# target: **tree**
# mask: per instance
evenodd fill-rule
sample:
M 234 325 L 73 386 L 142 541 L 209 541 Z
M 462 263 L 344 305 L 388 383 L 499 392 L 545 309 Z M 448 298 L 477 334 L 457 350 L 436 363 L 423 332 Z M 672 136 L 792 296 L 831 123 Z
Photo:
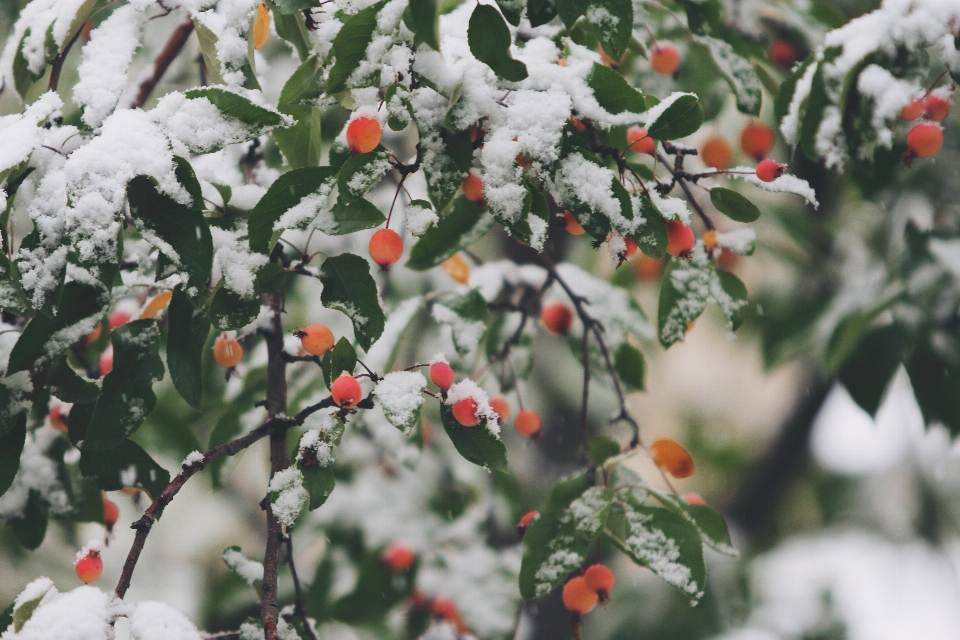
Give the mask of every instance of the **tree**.
M 860 407 L 875 414 L 893 373 L 905 366 L 926 420 L 960 433 L 960 375 L 956 120 L 947 115 L 960 68 L 960 9 L 942 1 L 890 2 L 852 20 L 824 3 L 748 17 L 718 1 L 439 3 L 427 0 L 333 3 L 328 0 L 64 2 L 35 0 L 13 10 L 0 68 L 5 75 L 0 166 L 3 254 L 1 263 L 0 518 L 26 550 L 40 546 L 51 517 L 68 523 L 105 522 L 106 491 L 137 492 L 146 505 L 112 599 L 93 586 L 59 592 L 48 578 L 35 579 L 0 619 L 4 640 L 80 625 L 96 638 L 126 617 L 134 637 L 200 638 L 197 628 L 172 606 L 154 602 L 122 604 L 152 530 L 185 524 L 158 520 L 182 487 L 202 471 L 222 487 L 224 461 L 262 440 L 269 443 L 270 480 L 262 486 L 265 538 L 262 564 L 232 546 L 222 560 L 259 593 L 258 616 L 222 637 L 317 638 L 315 622 L 339 621 L 391 637 L 510 637 L 523 602 L 563 592 L 562 623 L 579 638 L 584 615 L 611 590 L 579 576 L 599 559 L 622 554 L 697 603 L 708 590 L 704 548 L 735 555 L 724 517 L 672 484 L 696 470 L 686 447 L 648 433 L 627 395 L 645 389 L 645 354 L 677 345 L 712 303 L 732 333 L 745 324 L 757 330 L 769 365 L 801 361 L 816 391 L 728 512 L 749 530 L 759 531 L 799 459 L 798 448 L 832 380 L 840 380 Z M 531 364 L 563 341 L 569 345 L 569 375 L 578 380 L 578 417 L 563 447 L 578 467 L 544 494 L 515 482 L 521 440 L 504 435 L 514 395 L 518 434 L 531 440 L 562 427 L 528 408 L 538 391 Z M 431 488 L 380 495 L 421 516 L 421 533 L 376 530 L 364 516 L 322 515 L 339 490 L 360 510 L 382 476 L 381 465 L 411 468 Z M 456 569 L 433 545 L 446 520 L 468 565 L 487 569 L 474 586 L 489 609 L 470 615 L 422 577 Z M 775 256 L 791 285 L 751 294 L 731 265 L 755 252 L 762 213 L 792 244 Z M 927 193 L 935 217 L 855 212 L 853 200 L 884 204 L 902 189 Z M 307 580 L 293 563 L 295 537 L 327 536 L 326 551 Z M 656 321 L 650 321 L 632 292 L 636 275 L 659 280 Z M 749 115 L 739 143 L 750 164 L 732 167 L 734 151 L 717 126 Z M 99 576 L 96 542 L 82 551 L 84 577 Z M 351 591 L 337 592 L 334 573 L 344 565 L 358 576 Z M 637 474 L 635 460 L 651 457 L 661 477 Z M 598 266 L 586 243 L 607 253 L 612 266 Z M 185 456 L 173 474 L 157 457 Z M 522 525 L 522 548 L 511 530 L 530 507 Z M 131 85 L 140 55 L 150 62 Z M 463 472 L 463 460 L 485 471 Z

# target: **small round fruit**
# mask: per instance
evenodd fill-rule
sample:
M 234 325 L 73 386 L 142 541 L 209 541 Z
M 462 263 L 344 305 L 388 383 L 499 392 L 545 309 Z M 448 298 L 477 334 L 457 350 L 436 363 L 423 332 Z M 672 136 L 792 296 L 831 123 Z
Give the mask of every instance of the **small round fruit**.
M 459 630 L 465 630 L 466 628 L 458 608 L 452 600 L 445 598 L 436 598 L 431 605 L 431 612 L 434 617 L 452 624 Z
M 113 357 L 112 349 L 109 349 L 102 354 L 101 355 L 99 361 L 99 369 L 101 377 L 105 376 L 112 371 Z
M 717 245 L 717 234 L 715 230 L 711 229 L 704 233 L 703 239 L 704 243 L 704 247 L 707 252 L 712 252 Z
M 598 601 L 598 594 L 587 586 L 586 582 L 583 576 L 577 576 L 568 581 L 564 587 L 562 593 L 563 605 L 571 612 L 582 615 L 591 611 L 596 605 Z
M 658 279 L 662 269 L 663 259 L 658 259 L 642 254 L 639 259 L 633 263 L 633 270 L 636 277 L 644 281 L 653 281 Z
M 380 143 L 382 136 L 382 131 L 380 123 L 374 118 L 366 116 L 362 116 L 354 119 L 349 123 L 346 133 L 346 139 L 350 152 L 356 154 L 360 154 L 367 153 L 374 150 Z
M 483 182 L 481 178 L 470 173 L 463 181 L 462 186 L 464 196 L 469 200 L 476 203 L 481 203 L 483 200 Z
M 772 151 L 775 145 L 775 138 L 773 130 L 765 124 L 756 121 L 752 121 L 743 129 L 740 139 L 740 146 L 744 153 L 758 161 L 762 160 L 767 155 Z
M 138 319 L 146 319 L 153 318 L 158 314 L 165 309 L 172 299 L 173 295 L 173 290 L 166 290 L 159 293 L 148 303 L 140 314 Z
M 240 363 L 243 358 L 243 349 L 239 342 L 235 339 L 222 336 L 215 341 L 213 349 L 215 361 L 221 366 L 225 368 L 231 368 Z
M 786 165 L 781 164 L 771 159 L 766 159 L 757 164 L 755 171 L 756 175 L 761 181 L 769 183 L 774 181 L 782 175 L 786 169 Z
M 937 122 L 943 121 L 949 113 L 951 107 L 949 99 L 942 95 L 936 94 L 931 94 L 924 102 L 924 110 L 923 114 L 926 119 Z
M 631 126 L 627 132 L 627 141 L 629 149 L 637 153 L 655 155 L 655 142 L 653 138 L 649 137 L 647 129 L 636 126 Z
M 922 115 L 924 108 L 924 102 L 922 98 L 916 98 L 904 106 L 901 110 L 899 117 L 904 120 L 910 121 L 918 119 Z
M 706 502 L 699 494 L 693 493 L 687 493 L 682 496 L 684 500 L 687 504 L 694 505 L 702 505 L 706 506 Z
M 124 311 L 116 311 L 111 314 L 109 321 L 109 328 L 111 331 L 125 324 L 130 321 L 131 315 Z
M 916 157 L 923 158 L 928 158 L 937 154 L 941 148 L 943 143 L 943 133 L 942 128 L 938 124 L 931 122 L 920 122 L 912 127 L 908 133 L 906 138 L 906 142 L 909 149 Z
M 586 130 L 586 125 L 579 119 L 570 114 L 568 120 L 572 127 L 580 131 Z
M 452 413 L 457 422 L 463 426 L 468 427 L 473 427 L 479 424 L 480 418 L 477 413 L 478 405 L 474 398 L 464 398 L 454 403 L 452 407 Z
M 532 520 L 541 514 L 537 511 L 533 510 L 526 513 L 522 516 L 518 523 L 517 528 L 520 533 L 524 533 L 526 529 L 529 525 Z
M 650 55 L 649 59 L 651 67 L 655 73 L 667 76 L 671 76 L 676 72 L 680 65 L 680 56 L 676 48 L 669 44 L 657 44 L 650 49 Z
M 415 562 L 417 555 L 412 549 L 400 543 L 394 543 L 387 547 L 384 551 L 381 557 L 383 561 L 392 571 L 399 572 L 407 571 Z
M 64 413 L 61 405 L 56 405 L 51 408 L 48 417 L 51 425 L 56 431 L 63 432 L 68 431 L 68 415 Z
M 768 52 L 770 60 L 777 66 L 786 69 L 791 68 L 796 61 L 796 52 L 793 46 L 789 43 L 779 39 L 771 44 Z
M 371 259 L 382 269 L 386 269 L 397 262 L 403 254 L 403 242 L 398 233 L 390 229 L 380 229 L 373 234 L 369 242 L 368 248 Z
M 603 601 L 608 597 L 614 586 L 615 582 L 614 574 L 606 565 L 600 564 L 594 564 L 585 571 L 584 576 L 587 587 L 599 595 Z
M 568 334 L 571 328 L 573 321 L 573 312 L 566 305 L 559 303 L 553 303 L 542 309 L 541 316 L 541 320 L 547 330 L 556 335 L 564 336 Z
M 447 362 L 439 361 L 431 363 L 429 372 L 431 380 L 442 392 L 446 393 L 453 384 L 455 379 L 455 374 L 451 366 Z
M 440 264 L 440 268 L 452 279 L 459 284 L 468 284 L 470 276 L 470 268 L 466 261 L 459 253 Z
M 342 373 L 332 384 L 330 389 L 332 398 L 337 405 L 346 409 L 350 409 L 356 406 L 362 398 L 362 390 L 358 381 L 351 375 L 347 373 Z
M 541 427 L 541 421 L 540 417 L 535 411 L 528 409 L 522 409 L 517 415 L 514 422 L 516 431 L 523 437 L 531 438 L 539 434 Z
M 625 254 L 627 259 L 632 259 L 636 255 L 639 250 L 638 244 L 630 239 L 626 238 L 624 239 L 625 245 Z
M 563 218 L 564 216 L 564 222 L 565 230 L 572 235 L 577 236 L 585 234 L 585 230 L 573 215 L 568 211 L 564 211 Z
M 335 340 L 332 331 L 324 325 L 320 324 L 313 324 L 294 332 L 293 335 L 301 340 L 301 345 L 303 349 L 312 355 L 322 357 L 334 346 Z
M 654 463 L 660 468 L 674 477 L 681 479 L 691 477 L 695 472 L 695 465 L 689 453 L 677 442 L 668 438 L 660 438 L 651 443 L 650 450 Z
M 119 508 L 117 504 L 108 499 L 105 493 L 102 493 L 103 509 L 103 515 L 105 524 L 108 530 L 112 530 L 113 527 L 119 519 Z
M 76 561 L 75 568 L 77 576 L 80 580 L 86 584 L 96 581 L 101 576 L 103 569 L 103 564 L 99 552 L 91 550 L 81 558 Z
M 255 51 L 263 47 L 269 35 L 270 15 L 265 3 L 261 2 L 258 6 L 256 16 L 253 32 L 254 38 L 253 42 Z
M 693 249 L 695 242 L 695 237 L 691 227 L 679 220 L 671 220 L 666 222 L 666 226 L 668 234 L 668 243 L 666 251 L 669 255 L 677 257 L 682 256 L 686 254 Z
M 497 396 L 489 401 L 490 406 L 498 416 L 498 422 L 502 425 L 507 421 L 511 413 L 511 408 L 509 403 L 505 397 L 501 396 Z
M 102 333 L 102 323 L 98 323 L 94 328 L 84 339 L 85 344 L 89 345 L 97 341 L 101 337 Z
M 700 152 L 701 159 L 706 166 L 715 168 L 719 170 L 724 170 L 728 168 L 732 165 L 733 155 L 733 149 L 724 136 L 715 135 L 707 139 L 701 147 Z

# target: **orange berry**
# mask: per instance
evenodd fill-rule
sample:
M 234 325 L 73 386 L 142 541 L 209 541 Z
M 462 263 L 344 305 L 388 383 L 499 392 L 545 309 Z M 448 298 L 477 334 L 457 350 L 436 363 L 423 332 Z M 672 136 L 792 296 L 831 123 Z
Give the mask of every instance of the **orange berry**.
M 682 256 L 691 251 L 695 243 L 695 237 L 691 227 L 679 220 L 671 220 L 666 222 L 666 226 L 668 234 L 668 243 L 666 251 L 670 256 Z
M 678 52 L 671 44 L 659 44 L 651 47 L 649 60 L 651 67 L 655 73 L 662 75 L 671 76 L 676 72 L 680 65 L 680 57 Z
M 262 2 L 258 5 L 253 32 L 254 40 L 254 49 L 259 50 L 265 43 L 269 35 L 270 17 L 269 11 L 264 3 Z
M 912 127 L 908 133 L 906 138 L 906 142 L 909 149 L 916 157 L 923 158 L 928 158 L 937 154 L 941 148 L 943 143 L 943 132 L 941 126 L 933 122 L 920 122 Z
M 636 126 L 631 126 L 627 132 L 627 137 L 628 149 L 638 153 L 651 155 L 655 155 L 655 142 L 648 134 L 647 129 Z
M 399 572 L 406 571 L 412 566 L 416 559 L 417 555 L 412 549 L 400 543 L 394 543 L 387 547 L 384 551 L 381 557 L 383 561 L 392 571 Z
M 470 125 L 469 130 L 469 135 L 471 143 L 475 143 L 478 138 L 478 130 L 476 125 Z
M 566 231 L 572 235 L 578 236 L 584 234 L 585 230 L 576 219 L 569 211 L 564 211 L 563 218 L 564 216 L 564 224 Z
M 164 309 L 165 309 L 172 299 L 173 295 L 173 290 L 166 290 L 159 293 L 148 303 L 140 314 L 139 319 L 149 319 L 154 317 Z
M 85 344 L 91 344 L 97 341 L 101 337 L 102 333 L 102 323 L 98 323 L 95 327 L 84 339 Z
M 711 252 L 715 248 L 717 244 L 717 235 L 715 230 L 711 229 L 704 233 L 703 239 L 705 248 L 707 252 Z
M 321 324 L 312 324 L 300 330 L 292 332 L 294 336 L 300 339 L 303 349 L 312 355 L 322 357 L 333 347 L 335 342 L 333 333 L 329 328 Z
M 451 600 L 444 598 L 436 598 L 431 605 L 431 612 L 434 617 L 452 624 L 456 627 L 459 632 L 463 633 L 468 630 L 455 603 Z
M 109 328 L 111 331 L 127 323 L 131 319 L 131 315 L 124 311 L 115 311 L 110 317 L 109 324 Z
M 724 136 L 716 135 L 707 139 L 701 147 L 700 152 L 701 159 L 706 166 L 722 170 L 729 168 L 732 164 L 733 156 L 733 149 Z
M 464 195 L 467 199 L 476 203 L 481 203 L 483 200 L 483 183 L 481 178 L 475 175 L 471 174 L 464 179 L 462 186 Z
M 431 364 L 429 372 L 431 380 L 440 388 L 442 392 L 446 393 L 453 384 L 455 379 L 455 374 L 452 368 L 448 363 L 441 361 L 437 361 Z
M 453 280 L 460 284 L 468 284 L 470 275 L 470 267 L 459 253 L 445 261 L 440 265 L 444 272 Z
M 567 65 L 567 61 L 565 57 L 561 57 L 558 61 L 558 66 L 562 67 L 566 67 Z
M 528 409 L 523 409 L 517 415 L 514 422 L 516 431 L 522 436 L 532 438 L 540 433 L 541 425 L 541 420 L 539 416 L 535 411 Z
M 668 438 L 660 438 L 651 443 L 650 450 L 654 463 L 660 468 L 674 477 L 682 479 L 694 475 L 695 465 L 689 453 L 677 442 Z
M 105 493 L 102 493 L 103 509 L 103 515 L 105 524 L 108 530 L 112 530 L 113 527 L 119 519 L 119 508 L 117 504 L 108 499 Z
M 380 229 L 373 234 L 368 244 L 368 248 L 372 261 L 383 269 L 386 269 L 397 262 L 403 254 L 403 242 L 401 237 L 394 231 L 390 229 Z
M 706 501 L 698 494 L 694 493 L 688 493 L 683 495 L 683 499 L 687 504 L 696 505 L 707 505 Z
M 511 408 L 506 398 L 501 395 L 490 400 L 489 403 L 491 407 L 498 416 L 498 421 L 501 425 L 505 423 L 511 414 Z
M 103 569 L 103 564 L 98 551 L 91 550 L 81 558 L 76 561 L 75 566 L 76 573 L 79 579 L 86 584 L 96 581 L 102 573 Z
M 337 405 L 343 408 L 348 409 L 355 407 L 362 398 L 362 390 L 358 381 L 351 374 L 343 372 L 333 383 L 330 388 L 332 398 Z
M 518 531 L 523 534 L 529 525 L 532 520 L 541 514 L 537 511 L 533 510 L 528 512 L 522 516 L 517 526 Z
M 346 139 L 350 152 L 354 154 L 360 154 L 367 153 L 374 150 L 380 143 L 382 136 L 382 131 L 380 123 L 374 118 L 366 116 L 362 116 L 354 119 L 349 123 L 346 133 Z
M 899 115 L 900 118 L 908 121 L 915 120 L 922 115 L 924 108 L 924 102 L 922 98 L 918 98 L 913 100 L 903 107 Z
M 566 305 L 559 303 L 555 303 L 549 305 L 542 310 L 541 315 L 541 320 L 545 327 L 553 334 L 564 336 L 568 334 L 571 328 L 573 321 L 573 312 Z
M 56 430 L 60 432 L 64 432 L 68 431 L 68 416 L 63 413 L 62 405 L 56 405 L 51 408 L 48 416 L 51 426 Z
M 586 582 L 583 576 L 577 576 L 568 581 L 563 588 L 562 595 L 564 606 L 571 612 L 582 615 L 588 613 L 595 607 L 598 601 L 598 594 L 587 586 Z
M 518 153 L 515 158 L 518 165 L 525 169 L 530 169 L 533 163 L 531 159 L 526 154 L 522 153 Z
M 650 281 L 658 279 L 662 269 L 663 259 L 658 259 L 650 257 L 645 254 L 641 254 L 640 259 L 634 262 L 633 270 L 636 277 L 645 281 Z
M 794 47 L 789 43 L 779 39 L 771 44 L 768 52 L 770 60 L 777 66 L 786 69 L 790 69 L 796 61 L 796 53 Z
M 625 252 L 627 259 L 631 259 L 635 256 L 639 249 L 639 247 L 636 242 L 625 237 Z
M 595 564 L 588 568 L 585 572 L 583 577 L 588 588 L 595 592 L 604 600 L 608 597 L 614 586 L 615 580 L 613 572 L 606 566 L 602 564 Z
M 752 121 L 741 131 L 740 144 L 742 151 L 752 157 L 757 161 L 761 160 L 772 151 L 775 145 L 775 138 L 773 130 L 765 124 L 757 121 Z
M 231 368 L 240 363 L 243 357 L 243 348 L 237 340 L 222 336 L 215 341 L 213 349 L 215 361 L 221 366 L 225 368 Z
M 582 131 L 586 129 L 586 125 L 579 119 L 571 115 L 569 119 L 570 124 L 576 129 Z
M 783 174 L 786 167 L 786 165 L 780 164 L 770 158 L 759 162 L 755 170 L 756 175 L 762 182 L 773 182 Z
M 467 427 L 472 427 L 478 425 L 481 418 L 477 415 L 478 405 L 475 399 L 471 398 L 464 398 L 454 403 L 452 407 L 453 416 L 460 425 Z
M 951 108 L 950 101 L 944 96 L 936 94 L 932 94 L 925 99 L 924 104 L 924 118 L 937 122 L 943 121 L 949 113 Z

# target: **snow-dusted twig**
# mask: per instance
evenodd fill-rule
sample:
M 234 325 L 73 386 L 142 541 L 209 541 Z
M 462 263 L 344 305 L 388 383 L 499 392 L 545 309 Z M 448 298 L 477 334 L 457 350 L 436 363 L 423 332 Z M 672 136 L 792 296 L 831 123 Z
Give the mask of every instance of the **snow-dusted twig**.
M 152 92 L 183 47 L 187 39 L 194 29 L 194 24 L 192 18 L 186 18 L 174 31 L 164 47 L 154 62 L 153 73 L 140 84 L 137 94 L 130 107 L 132 109 L 141 108 L 148 100 Z

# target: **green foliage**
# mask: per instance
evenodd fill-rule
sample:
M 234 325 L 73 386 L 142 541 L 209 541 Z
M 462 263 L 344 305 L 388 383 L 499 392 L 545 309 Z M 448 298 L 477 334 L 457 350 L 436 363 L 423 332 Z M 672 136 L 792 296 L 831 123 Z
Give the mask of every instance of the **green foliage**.
M 381 2 L 375 5 L 365 8 L 347 20 L 334 39 L 332 47 L 336 63 L 330 70 L 327 81 L 327 94 L 336 94 L 346 89 L 346 82 L 357 66 L 365 57 L 367 47 L 371 40 L 376 26 L 377 15 L 385 3 Z
M 489 65 L 497 75 L 505 80 L 516 82 L 524 79 L 528 76 L 526 67 L 523 63 L 513 59 L 510 53 L 511 37 L 507 26 L 502 16 L 491 6 L 478 4 L 471 15 L 468 31 L 468 40 L 471 52 L 477 59 Z
M 365 350 L 369 350 L 371 346 L 383 333 L 385 318 L 378 297 L 376 284 L 370 274 L 369 265 L 364 259 L 352 254 L 344 254 L 326 259 L 320 270 L 320 279 L 323 286 L 321 301 L 326 307 L 340 310 L 351 319 L 358 344 Z
M 507 465 L 506 449 L 502 441 L 487 426 L 487 421 L 483 420 L 477 425 L 473 427 L 464 427 L 453 417 L 452 406 L 443 403 L 440 410 L 442 423 L 447 434 L 460 454 L 468 461 L 493 471 L 506 471 Z

